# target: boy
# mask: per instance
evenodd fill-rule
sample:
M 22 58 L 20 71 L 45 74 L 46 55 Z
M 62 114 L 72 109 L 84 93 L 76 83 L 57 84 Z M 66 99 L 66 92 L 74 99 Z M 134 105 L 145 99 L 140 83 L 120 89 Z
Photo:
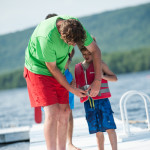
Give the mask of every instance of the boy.
M 87 97 L 81 98 L 80 99 L 81 102 L 84 102 L 84 106 L 86 115 L 86 119 L 88 124 L 90 134 L 96 133 L 97 142 L 98 146 L 98 150 L 104 150 L 104 137 L 103 132 L 107 132 L 108 134 L 112 149 L 113 150 L 117 150 L 117 140 L 116 133 L 115 131 L 116 127 L 113 116 L 113 113 L 108 97 L 112 97 L 108 86 L 107 81 L 117 81 L 117 78 L 115 74 L 110 70 L 106 64 L 102 61 L 102 74 L 101 87 L 99 93 L 96 97 L 89 97 L 90 91 L 88 91 L 90 84 L 93 82 L 95 73 L 94 71 L 92 55 L 91 54 L 86 47 L 82 46 L 84 47 L 79 48 L 83 56 L 84 60 L 82 63 L 76 64 L 75 69 L 75 74 L 76 86 L 87 91 Z

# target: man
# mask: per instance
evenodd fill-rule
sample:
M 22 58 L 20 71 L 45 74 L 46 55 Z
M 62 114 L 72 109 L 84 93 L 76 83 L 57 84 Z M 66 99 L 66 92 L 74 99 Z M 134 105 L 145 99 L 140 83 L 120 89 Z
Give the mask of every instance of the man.
M 73 116 L 72 111 L 74 108 L 74 93 L 73 95 L 70 91 L 69 94 L 69 100 L 70 112 L 68 125 L 67 138 L 67 144 L 68 150 L 82 150 L 74 146 L 72 141 L 73 129 Z M 69 84 L 73 83 L 73 77 L 69 70 L 69 64 L 70 64 L 75 52 L 74 48 L 70 54 L 69 53 L 69 58 L 65 66 L 65 73 L 64 73 L 67 80 Z M 57 16 L 57 14 L 53 13 L 54 14 L 49 14 L 44 18 L 47 19 L 48 19 L 52 17 Z
M 25 56 L 25 63 L 24 76 L 26 80 L 30 99 L 31 107 L 43 106 L 45 113 L 44 132 L 47 148 L 47 150 L 66 150 L 66 140 L 67 134 L 68 120 L 70 112 L 68 97 L 68 91 L 80 97 L 85 97 L 88 90 L 90 90 L 90 96 L 93 97 L 98 94 L 101 83 L 101 55 L 100 51 L 98 47 L 90 35 L 85 29 L 79 21 L 75 18 L 67 16 L 56 16 L 43 21 L 36 27 L 29 41 Z M 76 44 L 79 46 L 85 45 L 92 53 L 94 67 L 95 71 L 95 79 L 91 85 L 86 91 L 70 86 L 63 74 L 64 74 L 65 68 L 66 63 L 69 57 L 68 55 Z

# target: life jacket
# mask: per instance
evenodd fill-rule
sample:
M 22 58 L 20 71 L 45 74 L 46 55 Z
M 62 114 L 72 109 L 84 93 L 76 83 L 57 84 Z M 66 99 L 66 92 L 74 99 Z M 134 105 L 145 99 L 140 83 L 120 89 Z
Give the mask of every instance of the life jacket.
M 90 86 L 88 85 L 91 85 L 94 80 L 95 76 L 94 67 L 92 62 L 86 70 L 83 65 L 81 64 L 83 63 L 78 63 L 80 64 L 76 64 L 75 67 L 75 74 L 76 84 L 78 88 L 85 90 Z M 101 81 L 101 85 L 100 90 L 97 96 L 96 97 L 92 97 L 93 100 L 99 99 L 103 99 L 106 98 L 111 97 L 111 93 L 110 93 L 107 80 L 102 79 Z M 80 98 L 80 102 L 82 103 L 88 100 L 89 97 L 88 96 Z

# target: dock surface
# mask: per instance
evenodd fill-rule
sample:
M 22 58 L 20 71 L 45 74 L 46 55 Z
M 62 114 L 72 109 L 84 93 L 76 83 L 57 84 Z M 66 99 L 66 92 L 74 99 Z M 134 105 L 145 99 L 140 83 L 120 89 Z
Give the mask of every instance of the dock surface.
M 132 125 L 131 132 L 135 132 L 135 136 L 134 133 L 131 137 L 127 138 L 120 138 L 124 135 L 122 127 L 122 122 L 119 120 L 115 118 L 115 121 L 117 126 L 116 133 L 117 131 L 118 146 L 118 150 L 149 150 L 150 148 L 150 132 L 144 130 L 140 128 L 134 127 Z M 89 134 L 88 132 L 88 128 L 87 123 L 84 117 L 80 118 L 75 118 L 74 120 L 74 124 L 73 143 L 74 145 L 82 149 L 83 150 L 97 150 L 97 147 L 96 138 L 95 134 Z M 30 150 L 46 150 L 46 145 L 44 140 L 43 129 L 43 124 L 38 124 L 40 125 L 33 125 L 30 131 Z M 105 149 L 107 150 L 111 150 L 111 146 L 109 141 L 107 133 L 104 133 L 105 139 Z M 136 136 L 136 133 L 140 133 L 138 134 Z
M 0 129 L 0 144 L 3 143 L 3 144 L 6 143 L 16 142 L 20 141 L 24 141 L 29 140 L 29 134 L 30 128 L 29 126 L 25 126 L 23 127 L 18 127 L 6 128 Z

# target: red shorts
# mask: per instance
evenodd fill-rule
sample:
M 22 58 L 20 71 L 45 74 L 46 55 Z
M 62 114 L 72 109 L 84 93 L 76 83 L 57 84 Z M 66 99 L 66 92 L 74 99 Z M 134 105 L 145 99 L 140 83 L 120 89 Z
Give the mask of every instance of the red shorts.
M 30 101 L 31 105 L 31 107 L 45 106 L 52 105 L 57 103 L 62 104 L 69 104 L 69 92 L 60 84 L 58 82 L 54 77 L 44 75 L 36 74 L 35 74 L 31 72 L 25 67 L 24 70 L 24 78 L 26 79 L 29 96 Z

